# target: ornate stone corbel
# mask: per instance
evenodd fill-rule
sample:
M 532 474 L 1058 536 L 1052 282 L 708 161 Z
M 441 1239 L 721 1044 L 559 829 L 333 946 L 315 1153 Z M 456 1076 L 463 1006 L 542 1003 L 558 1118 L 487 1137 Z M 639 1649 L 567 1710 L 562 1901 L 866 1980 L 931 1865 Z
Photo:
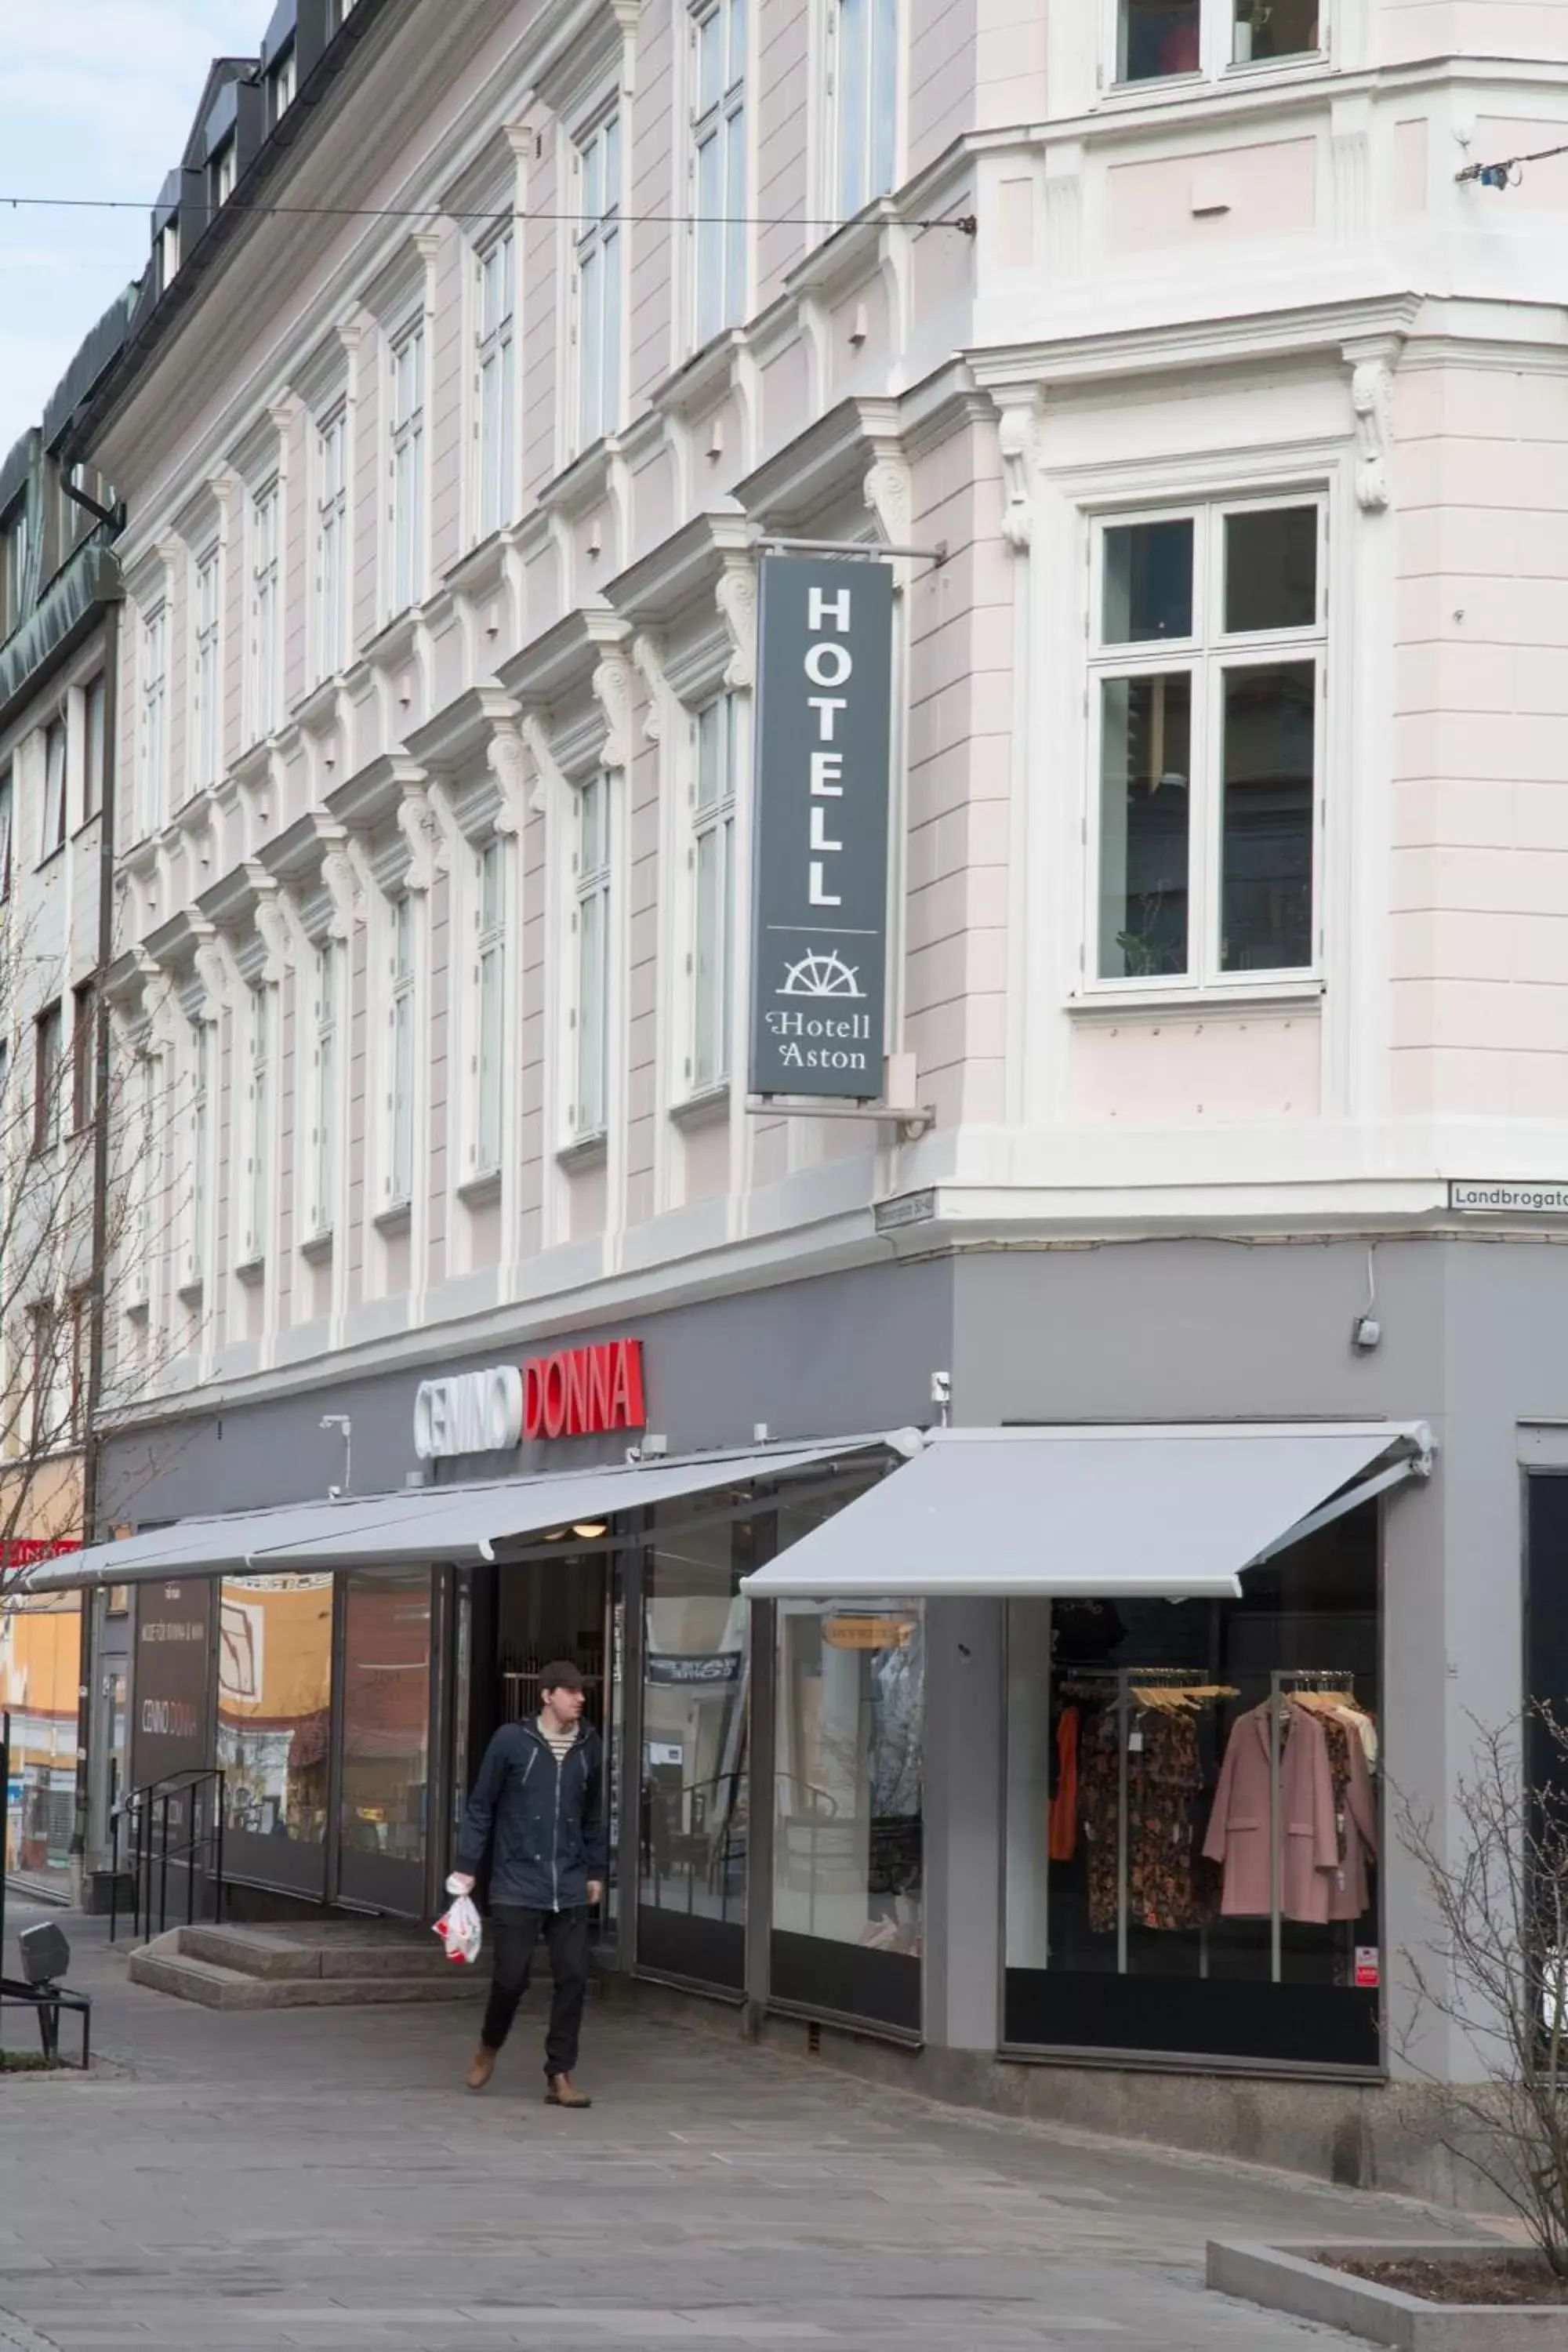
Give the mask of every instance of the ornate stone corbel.
M 667 690 L 662 660 L 662 642 L 656 634 L 640 631 L 631 641 L 631 659 L 647 688 L 647 706 L 643 729 L 644 740 L 657 745 L 662 738 L 662 718 L 664 696 Z
M 631 764 L 632 670 L 628 660 L 618 648 L 605 646 L 593 674 L 592 689 L 606 721 L 606 734 L 602 756 L 605 768 L 622 772 Z
M 148 1052 L 176 1062 L 187 1045 L 188 1026 L 173 980 L 154 966 L 155 979 L 150 975 L 147 993 L 146 1044 Z
M 715 588 L 716 602 L 734 649 L 725 672 L 725 685 L 732 690 L 750 690 L 755 679 L 757 611 L 757 580 L 754 561 L 749 554 L 726 557 Z
M 488 766 L 500 794 L 501 805 L 494 822 L 497 834 L 521 835 L 527 816 L 526 761 L 520 727 L 510 721 L 494 724 L 486 754 Z
M 397 822 L 409 851 L 407 887 L 416 892 L 427 892 L 447 867 L 446 839 L 425 785 L 406 782 L 397 810 Z
M 348 941 L 363 916 L 365 901 L 362 883 L 345 841 L 328 848 L 322 859 L 322 882 L 330 899 L 329 936 L 336 941 Z
M 262 977 L 268 985 L 279 985 L 310 947 L 290 898 L 277 879 L 264 869 L 253 865 L 247 871 L 257 895 L 253 920 L 266 952 Z
M 890 546 L 908 547 L 910 543 L 912 525 L 912 486 L 910 467 L 898 443 L 889 441 L 874 443 L 875 458 L 863 481 L 864 506 L 875 516 L 885 541 Z
M 1032 534 L 1034 475 L 1038 453 L 1038 414 L 1034 404 L 1010 403 L 1001 408 L 997 425 L 999 448 L 1003 466 L 1005 502 L 1001 526 L 1004 538 L 1016 551 L 1024 552 L 1030 547 Z
M 1355 482 L 1357 501 L 1364 512 L 1386 511 L 1392 500 L 1389 464 L 1393 437 L 1393 372 L 1386 359 L 1381 357 L 1360 360 L 1353 364 L 1351 389 L 1358 452 Z
M 221 937 L 208 927 L 206 936 L 198 940 L 193 955 L 194 970 L 206 1003 L 202 1015 L 208 1021 L 216 1023 L 237 1004 L 242 984 L 230 950 Z
M 521 720 L 522 738 L 535 770 L 535 782 L 527 804 L 532 814 L 548 816 L 551 796 L 559 797 L 565 782 L 555 758 L 548 731 L 540 715 L 534 711 L 524 711 Z

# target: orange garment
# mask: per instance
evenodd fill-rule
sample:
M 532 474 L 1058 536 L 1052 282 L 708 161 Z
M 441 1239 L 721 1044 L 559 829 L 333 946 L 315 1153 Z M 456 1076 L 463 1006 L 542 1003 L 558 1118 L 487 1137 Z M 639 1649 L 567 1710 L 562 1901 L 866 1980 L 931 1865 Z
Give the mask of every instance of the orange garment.
M 1070 1862 L 1075 1855 L 1078 1821 L 1078 1757 L 1079 1710 L 1071 1705 L 1061 1713 L 1057 1730 L 1058 1767 L 1058 1787 L 1050 1804 L 1048 1821 L 1048 1855 L 1051 1862 Z

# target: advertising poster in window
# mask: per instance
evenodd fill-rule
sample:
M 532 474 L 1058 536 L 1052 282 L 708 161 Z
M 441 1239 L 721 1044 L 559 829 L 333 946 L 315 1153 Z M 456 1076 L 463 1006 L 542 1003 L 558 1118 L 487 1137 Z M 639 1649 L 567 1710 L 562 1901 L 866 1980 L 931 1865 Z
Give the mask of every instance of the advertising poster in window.
M 210 1579 L 189 1579 L 172 1583 L 148 1582 L 138 1587 L 131 1782 L 137 1789 L 174 1773 L 205 1769 L 210 1762 L 209 1669 L 212 1649 L 213 1586 Z
M 757 1095 L 877 1100 L 883 1084 L 891 708 L 892 573 L 889 564 L 849 558 L 768 556 L 761 563 L 750 1083 Z

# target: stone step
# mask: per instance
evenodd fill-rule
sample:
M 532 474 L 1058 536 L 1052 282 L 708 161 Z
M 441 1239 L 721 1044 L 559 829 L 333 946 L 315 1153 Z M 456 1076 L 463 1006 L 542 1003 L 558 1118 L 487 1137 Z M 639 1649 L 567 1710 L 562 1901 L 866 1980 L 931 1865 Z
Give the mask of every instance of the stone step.
M 299 1933 L 293 1927 L 200 1924 L 179 1928 L 181 1951 L 192 1957 L 267 1979 L 444 1979 L 458 1972 L 435 1935 L 347 1927 L 342 1934 Z M 489 1954 L 482 1951 L 476 1972 L 489 1973 Z
M 469 1999 L 488 1988 L 481 1972 L 444 1962 L 445 1975 L 347 1974 L 262 1975 L 194 1953 L 183 1941 L 196 1932 L 206 1937 L 212 1930 L 175 1929 L 130 1954 L 127 1974 L 134 1984 L 222 2011 L 331 2006 L 404 2004 Z

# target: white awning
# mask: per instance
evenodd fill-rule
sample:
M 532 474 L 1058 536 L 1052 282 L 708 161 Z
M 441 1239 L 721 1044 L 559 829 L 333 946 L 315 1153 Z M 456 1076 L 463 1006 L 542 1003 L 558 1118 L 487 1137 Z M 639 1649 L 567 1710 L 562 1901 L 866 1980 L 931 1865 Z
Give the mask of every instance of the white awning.
M 937 1433 L 917 1456 L 744 1580 L 742 1590 L 753 1598 L 871 1599 L 932 1596 L 1189 1598 L 1239 1595 L 1241 1571 L 1379 1491 L 1431 1468 L 1432 1439 L 1424 1423 L 1233 1424 L 966 1430 Z
M 195 1575 L 321 1571 L 360 1566 L 490 1560 L 500 1547 L 574 1528 L 597 1527 L 623 1513 L 666 1501 L 776 1480 L 881 1452 L 906 1456 L 921 1443 L 918 1432 L 904 1431 L 538 1475 L 521 1479 L 330 1500 L 187 1520 L 41 1563 L 23 1580 L 24 1591 L 43 1592 Z

